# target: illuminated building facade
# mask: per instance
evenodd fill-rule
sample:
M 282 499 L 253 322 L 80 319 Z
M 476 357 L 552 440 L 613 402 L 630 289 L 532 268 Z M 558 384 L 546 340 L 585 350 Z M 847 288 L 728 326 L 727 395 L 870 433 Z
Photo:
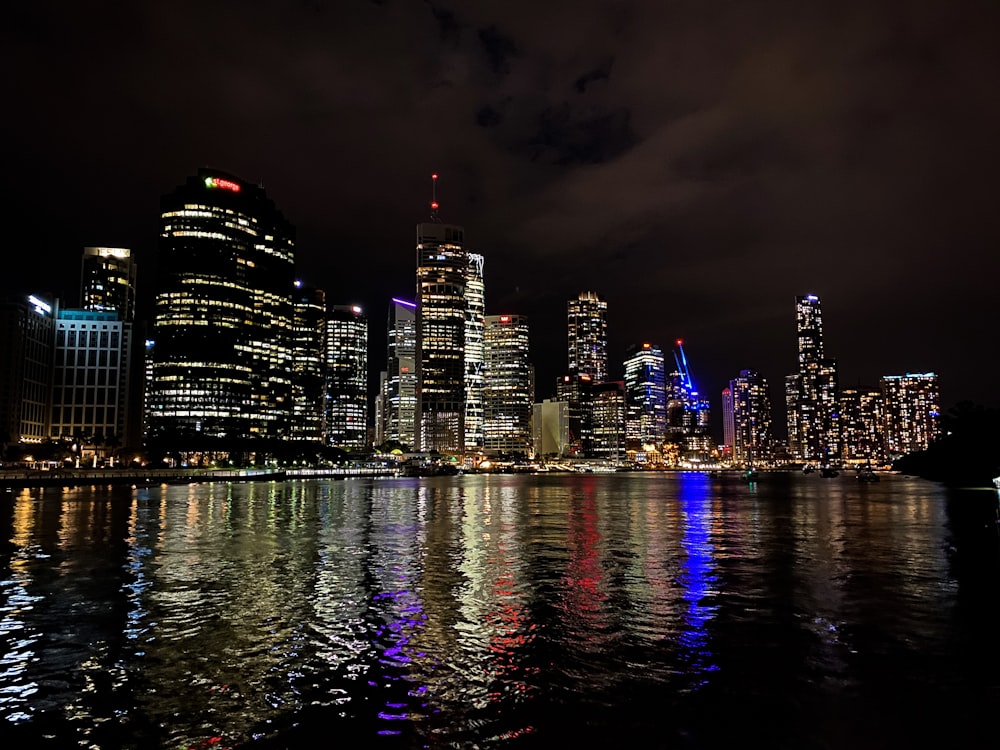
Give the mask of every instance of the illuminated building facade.
M 75 458 L 80 461 L 112 458 L 115 450 L 128 441 L 126 420 L 130 398 L 130 359 L 132 326 L 119 319 L 115 311 L 93 311 L 68 309 L 57 312 L 55 323 L 56 332 L 50 431 L 51 437 L 72 443 L 75 447 Z
M 741 371 L 739 376 L 731 381 L 727 390 L 731 393 L 732 425 L 733 432 L 732 455 L 733 462 L 750 467 L 767 465 L 773 458 L 772 408 L 767 380 L 754 370 L 747 369 Z
M 940 406 L 939 377 L 934 373 L 907 373 L 906 375 L 884 376 L 881 381 L 881 391 L 884 404 L 884 430 L 885 448 L 890 461 L 910 452 L 925 450 L 940 433 Z
M 819 298 L 814 295 L 796 296 L 796 318 L 798 345 L 798 371 L 794 377 L 786 378 L 786 397 L 789 449 L 799 461 L 825 463 L 840 460 L 837 360 L 827 358 L 824 353 L 822 312 Z
M 569 409 L 569 402 L 546 399 L 532 406 L 532 434 L 534 455 L 540 457 L 560 457 L 568 455 L 570 430 Z
M 362 451 L 368 448 L 367 424 L 368 406 L 368 322 L 360 307 L 352 305 L 330 307 L 327 314 L 325 348 L 325 432 L 327 444 L 350 451 Z
M 845 463 L 864 464 L 882 464 L 885 460 L 885 441 L 883 433 L 885 419 L 883 398 L 880 389 L 853 388 L 842 390 L 840 394 L 839 415 L 841 454 Z
M 81 265 L 81 309 L 98 312 L 116 312 L 120 321 L 132 323 L 135 319 L 137 266 L 129 248 L 85 247 Z
M 465 408 L 465 446 L 467 451 L 475 453 L 484 447 L 484 434 L 483 430 L 484 414 L 483 392 L 484 388 L 484 346 L 483 342 L 485 317 L 484 257 L 480 254 L 468 253 L 468 265 L 466 275 L 465 297 L 466 301 L 465 349 L 466 385 Z
M 663 442 L 666 432 L 666 388 L 664 355 L 660 346 L 646 342 L 629 349 L 624 364 L 624 378 L 626 405 L 626 441 L 638 443 L 636 448 L 643 445 L 658 445 Z
M 448 454 L 463 454 L 465 448 L 466 370 L 465 355 L 467 254 L 464 249 L 464 229 L 460 226 L 434 222 L 417 224 L 417 324 L 418 376 L 416 433 L 416 449 L 422 451 L 436 450 Z
M 693 464 L 707 462 L 715 450 L 710 433 L 710 405 L 707 399 L 701 398 L 692 379 L 682 340 L 676 340 L 674 352 L 675 368 L 666 378 L 667 395 L 666 418 L 666 429 L 668 437 L 679 446 L 679 454 L 682 461 Z
M 386 369 L 381 373 L 378 406 L 379 413 L 376 417 L 375 443 L 379 445 L 390 440 L 400 443 L 411 449 L 414 444 L 414 418 L 417 407 L 417 303 L 393 297 L 389 310 L 389 320 L 387 335 Z
M 727 459 L 732 459 L 733 448 L 735 437 L 735 424 L 732 390 L 727 387 L 721 393 L 722 416 L 723 432 L 723 457 Z
M 416 304 L 402 299 L 393 298 L 390 305 L 387 334 L 387 370 L 382 373 L 379 403 L 381 412 L 377 419 L 376 442 L 381 444 L 387 441 L 395 441 L 411 448 L 415 443 L 415 422 L 417 381 L 416 352 Z
M 177 448 L 200 437 L 242 440 L 254 437 L 288 439 L 292 409 L 291 367 L 292 295 L 294 287 L 294 229 L 260 187 L 214 170 L 203 169 L 161 200 L 161 227 L 158 288 L 154 303 L 154 350 L 148 428 L 151 436 L 168 438 Z
M 592 430 L 591 446 L 587 456 L 603 459 L 617 463 L 623 460 L 626 454 L 625 436 L 626 432 L 626 406 L 625 385 L 623 381 L 607 381 L 593 385 L 591 398 Z
M 40 443 L 50 438 L 50 415 L 55 317 L 58 305 L 33 295 L 23 299 L 0 300 L 0 378 L 0 446 L 22 443 Z
M 520 454 L 526 457 L 533 453 L 532 429 L 533 385 L 533 372 L 529 357 L 529 335 L 528 318 L 520 315 L 495 315 L 485 317 L 484 337 L 485 379 L 483 392 L 484 412 L 484 451 L 491 454 Z
M 292 366 L 292 414 L 289 437 L 294 440 L 322 443 L 324 439 L 324 385 L 326 310 L 325 291 L 304 285 L 296 281 L 293 296 L 293 318 L 291 336 Z
M 594 292 L 585 291 L 580 293 L 577 299 L 568 300 L 567 306 L 568 338 L 568 371 L 570 375 L 585 375 L 590 377 L 593 382 L 603 382 L 607 377 L 608 344 L 607 339 L 607 303 Z
M 589 375 L 565 375 L 558 378 L 556 384 L 556 400 L 568 403 L 569 433 L 567 446 L 568 456 L 589 456 L 592 446 L 592 415 L 591 411 L 593 382 Z

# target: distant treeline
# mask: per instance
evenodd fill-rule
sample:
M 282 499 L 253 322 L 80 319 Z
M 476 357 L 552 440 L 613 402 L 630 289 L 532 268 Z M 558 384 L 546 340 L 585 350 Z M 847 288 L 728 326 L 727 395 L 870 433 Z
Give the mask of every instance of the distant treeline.
M 991 486 L 993 477 L 1000 475 L 1000 409 L 981 406 L 968 401 L 962 401 L 941 416 L 941 436 L 925 450 L 906 455 L 894 462 L 893 468 L 903 473 L 945 483 L 973 486 Z

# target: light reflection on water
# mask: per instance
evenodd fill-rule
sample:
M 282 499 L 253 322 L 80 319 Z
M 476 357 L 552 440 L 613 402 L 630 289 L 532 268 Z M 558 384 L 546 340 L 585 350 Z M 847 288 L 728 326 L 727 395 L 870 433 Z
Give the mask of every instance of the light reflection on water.
M 693 474 L 454 477 L 442 479 L 197 485 L 139 489 L 28 490 L 8 495 L 0 520 L 5 544 L 0 561 L 0 719 L 26 742 L 102 747 L 300 747 L 311 734 L 346 733 L 402 747 L 513 747 L 620 741 L 659 747 L 707 745 L 744 736 L 792 746 L 863 746 L 931 733 L 976 737 L 978 725 L 951 726 L 1000 690 L 990 631 L 981 625 L 997 583 L 996 530 L 985 516 L 957 521 L 952 510 L 991 497 L 894 476 L 878 484 L 767 474 L 755 483 Z

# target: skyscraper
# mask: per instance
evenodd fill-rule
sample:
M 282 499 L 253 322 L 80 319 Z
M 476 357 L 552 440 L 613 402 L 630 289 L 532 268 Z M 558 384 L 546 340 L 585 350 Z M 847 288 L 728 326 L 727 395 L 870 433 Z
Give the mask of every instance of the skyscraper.
M 402 299 L 393 298 L 390 305 L 387 336 L 387 369 L 382 379 L 380 428 L 376 439 L 379 444 L 388 441 L 395 441 L 411 448 L 414 446 L 417 379 L 416 354 L 416 304 Z
M 522 454 L 526 457 L 532 455 L 532 408 L 534 403 L 532 367 L 529 358 L 529 333 L 527 317 L 518 315 L 495 315 L 485 317 L 484 342 L 485 366 L 484 400 L 484 450 L 491 453 Z
M 568 364 L 568 372 L 571 376 L 578 375 L 587 375 L 595 382 L 603 382 L 607 377 L 608 344 L 607 339 L 607 303 L 594 292 L 586 291 L 580 293 L 577 299 L 569 300 L 567 304 Z
M 862 465 L 872 464 L 881 465 L 885 461 L 884 440 L 885 417 L 882 394 L 878 389 L 857 387 L 842 390 L 840 394 L 839 413 L 841 455 L 845 463 L 850 462 Z
M 330 308 L 327 313 L 325 351 L 325 434 L 327 444 L 351 451 L 361 451 L 368 448 L 367 426 L 368 400 L 367 390 L 368 380 L 368 323 L 361 308 L 355 305 L 337 305 Z
M 796 296 L 796 316 L 798 347 L 798 373 L 785 379 L 789 448 L 793 456 L 803 461 L 824 463 L 840 460 L 838 424 L 838 380 L 836 360 L 825 357 L 823 342 L 823 324 L 820 300 L 814 295 Z
M 483 346 L 485 307 L 484 258 L 481 254 L 469 253 L 465 292 L 466 304 L 465 348 L 466 386 L 465 409 L 465 447 L 467 451 L 478 452 L 483 448 L 484 442 L 483 426 L 484 414 L 483 394 L 484 382 L 484 350 Z
M 889 459 L 893 460 L 907 453 L 926 449 L 940 433 L 940 404 L 939 381 L 937 374 L 931 373 L 908 373 L 904 375 L 887 375 L 882 378 L 881 389 L 884 406 L 884 427 L 885 447 Z
M 417 272 L 417 306 L 418 390 L 417 394 L 416 449 L 463 455 L 465 447 L 465 412 L 466 382 L 465 341 L 467 300 L 466 285 L 469 259 L 464 249 L 464 229 L 460 226 L 434 222 L 419 223 L 416 228 Z
M 82 258 L 80 309 L 96 312 L 116 312 L 120 321 L 131 323 L 135 320 L 137 269 L 131 250 L 126 248 L 85 247 Z
M 732 457 L 735 462 L 751 467 L 768 463 L 773 457 L 772 412 L 768 381 L 754 370 L 746 369 L 741 371 L 738 377 L 730 381 L 728 390 L 731 395 L 733 431 Z
M 644 445 L 658 445 L 663 442 L 666 432 L 666 387 L 664 354 L 659 345 L 646 342 L 629 348 L 624 365 L 625 377 L 626 427 L 626 441 L 637 442 L 636 449 Z
M 216 170 L 201 169 L 184 184 L 162 198 L 160 255 L 154 311 L 152 380 L 149 401 L 149 434 L 166 437 L 179 449 L 194 443 L 197 436 L 235 440 L 289 437 L 292 408 L 290 342 L 294 272 L 294 229 L 260 187 Z
M 50 415 L 55 317 L 58 304 L 32 295 L 22 299 L 0 300 L 0 367 L 0 448 L 17 443 L 40 443 L 50 438 Z
M 291 439 L 321 443 L 324 437 L 324 388 L 326 305 L 325 292 L 314 287 L 305 286 L 296 280 L 293 298 L 293 321 L 291 335 L 292 369 L 292 417 L 289 435 Z

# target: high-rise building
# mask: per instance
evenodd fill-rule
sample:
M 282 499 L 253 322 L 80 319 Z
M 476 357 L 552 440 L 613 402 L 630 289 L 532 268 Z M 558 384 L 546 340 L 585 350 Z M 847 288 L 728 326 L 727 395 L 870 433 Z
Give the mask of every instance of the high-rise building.
M 560 457 L 568 455 L 570 429 L 569 420 L 569 402 L 547 399 L 533 405 L 532 414 L 532 431 L 534 455 L 541 457 Z
M 325 291 L 296 282 L 293 297 L 293 318 L 291 336 L 292 366 L 292 417 L 289 435 L 290 439 L 320 443 L 324 442 L 324 387 L 326 308 Z
M 206 444 L 202 438 L 226 438 L 227 444 L 252 438 L 289 438 L 292 412 L 291 365 L 292 296 L 294 280 L 294 230 L 262 188 L 216 170 L 202 169 L 161 200 L 161 235 L 157 291 L 154 304 L 154 357 L 149 405 L 149 431 L 152 436 L 168 438 L 172 446 L 183 451 L 185 444 Z
M 327 313 L 325 351 L 325 432 L 327 444 L 351 451 L 362 451 L 368 448 L 367 422 L 368 406 L 368 323 L 361 308 L 355 305 L 338 305 L 330 307 Z
M 636 449 L 643 445 L 660 445 L 666 436 L 666 387 L 664 354 L 659 345 L 645 342 L 629 348 L 624 365 L 625 376 L 624 380 L 626 405 L 626 441 L 637 443 Z
M 116 311 L 58 310 L 56 321 L 55 361 L 53 371 L 51 435 L 74 446 L 76 461 L 113 460 L 114 451 L 127 443 L 127 411 L 130 400 L 130 359 L 132 326 L 119 319 Z
M 838 381 L 836 360 L 825 357 L 823 341 L 823 324 L 820 300 L 816 295 L 796 296 L 796 316 L 798 347 L 798 371 L 795 377 L 786 378 L 786 396 L 789 448 L 798 460 L 825 463 L 838 461 L 840 457 L 838 422 Z
M 137 266 L 129 248 L 84 247 L 81 268 L 81 290 L 80 309 L 97 312 L 116 312 L 120 321 L 131 323 L 135 321 Z
M 766 379 L 754 370 L 746 369 L 741 371 L 738 377 L 730 381 L 728 390 L 731 394 L 733 431 L 732 457 L 734 462 L 751 467 L 759 466 L 770 462 L 773 456 L 772 411 L 768 384 Z
M 592 447 L 593 417 L 591 410 L 594 383 L 590 375 L 565 375 L 558 378 L 556 384 L 556 400 L 567 403 L 569 426 L 569 433 L 566 453 L 571 456 L 589 456 Z
M 881 465 L 885 459 L 883 430 L 885 421 L 882 393 L 877 389 L 859 387 L 842 390 L 840 394 L 839 415 L 841 455 L 844 462 L 862 465 L 872 464 Z
M 607 377 L 608 346 L 607 337 L 607 303 L 599 297 L 597 293 L 586 291 L 580 293 L 577 299 L 569 300 L 567 304 L 568 340 L 568 372 L 571 376 L 578 375 L 588 375 L 594 383 L 603 382 Z
M 117 445 L 137 447 L 141 441 L 143 413 L 139 407 L 145 387 L 143 359 L 144 351 L 143 343 L 136 334 L 137 264 L 129 248 L 84 247 L 81 265 L 80 310 L 99 313 L 114 313 L 121 326 L 120 349 L 116 355 L 119 365 L 120 396 L 124 399 L 117 411 L 118 424 L 113 434 L 104 432 L 106 445 L 94 447 L 94 454 L 110 457 Z M 96 430 L 103 429 L 99 422 L 93 425 Z M 53 409 L 60 405 L 54 402 Z
M 411 448 L 415 445 L 415 422 L 417 379 L 416 354 L 416 304 L 402 299 L 393 298 L 390 305 L 387 332 L 387 369 L 381 378 L 380 413 L 376 441 L 379 445 L 388 441 L 394 441 Z
M 735 419 L 732 390 L 728 387 L 723 389 L 721 396 L 722 412 L 723 434 L 723 456 L 727 459 L 732 459 L 733 451 L 733 447 L 735 440 Z
M 483 392 L 484 386 L 484 352 L 483 343 L 485 310 L 484 257 L 480 254 L 468 253 L 468 264 L 465 289 L 466 309 L 465 347 L 466 386 L 465 409 L 465 449 L 470 452 L 479 452 L 484 446 L 483 422 L 484 418 Z
M 494 315 L 485 317 L 484 340 L 485 368 L 484 399 L 484 451 L 493 454 L 520 454 L 526 457 L 533 453 L 532 433 L 533 373 L 529 357 L 529 337 L 528 318 L 520 315 Z
M 592 443 L 588 456 L 618 463 L 623 460 L 626 454 L 625 434 L 626 418 L 625 385 L 623 381 L 607 381 L 594 384 L 591 397 L 592 423 Z
M 455 454 L 465 454 L 465 420 L 466 370 L 465 355 L 467 254 L 464 249 L 464 229 L 460 226 L 433 222 L 419 223 L 416 228 L 417 272 L 417 324 L 418 380 L 416 434 L 416 450 Z
M 884 431 L 885 447 L 889 460 L 893 460 L 905 454 L 926 449 L 940 433 L 940 399 L 938 374 L 931 373 L 908 373 L 904 375 L 885 375 L 881 381 L 881 390 L 884 407 Z
M 17 443 L 40 443 L 50 438 L 51 399 L 55 318 L 58 308 L 58 301 L 50 302 L 32 294 L 24 299 L 0 300 L 0 378 L 0 448 Z
M 681 455 L 684 460 L 693 462 L 703 462 L 714 449 L 710 435 L 710 405 L 707 399 L 702 398 L 695 386 L 683 346 L 683 340 L 678 339 L 675 343 L 674 356 L 675 368 L 666 378 L 666 429 L 668 436 L 681 445 Z

